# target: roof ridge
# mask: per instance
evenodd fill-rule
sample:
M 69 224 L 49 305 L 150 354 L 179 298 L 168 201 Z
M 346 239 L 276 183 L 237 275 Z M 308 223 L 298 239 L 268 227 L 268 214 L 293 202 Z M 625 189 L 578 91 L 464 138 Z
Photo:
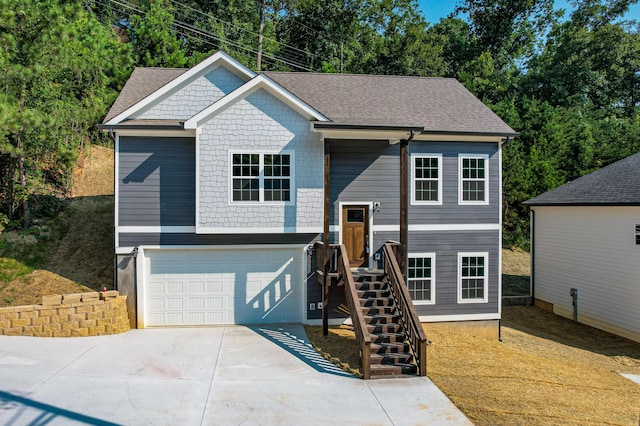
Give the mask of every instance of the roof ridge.
M 347 73 L 333 73 L 311 72 L 302 72 L 280 71 L 264 71 L 258 74 L 277 74 L 300 75 L 315 75 L 338 76 L 370 77 L 375 78 L 388 78 L 411 79 L 423 79 L 446 80 L 450 80 L 454 81 L 459 82 L 456 78 L 451 77 L 421 76 L 392 75 L 361 74 Z

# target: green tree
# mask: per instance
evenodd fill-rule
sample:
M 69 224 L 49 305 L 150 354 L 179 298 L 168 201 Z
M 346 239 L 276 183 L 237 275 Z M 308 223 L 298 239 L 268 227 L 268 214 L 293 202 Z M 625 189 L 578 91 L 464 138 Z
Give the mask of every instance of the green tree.
M 135 64 L 139 66 L 182 67 L 188 62 L 184 49 L 184 41 L 179 38 L 173 27 L 174 20 L 169 1 L 156 0 L 144 7 L 145 13 L 131 16 L 129 37 L 133 52 Z
M 23 226 L 28 227 L 31 220 L 29 200 L 33 194 L 53 192 L 64 193 L 68 188 L 70 171 L 76 157 L 78 146 L 100 137 L 93 128 L 115 98 L 118 89 L 130 71 L 130 59 L 127 47 L 120 43 L 111 29 L 98 21 L 79 4 L 74 2 L 56 1 L 45 3 L 33 0 L 4 0 L 0 8 L 0 71 L 2 87 L 0 94 L 0 161 L 5 171 L 0 182 L 3 196 L 1 201 L 2 209 L 10 219 L 14 219 L 14 213 L 20 206 Z

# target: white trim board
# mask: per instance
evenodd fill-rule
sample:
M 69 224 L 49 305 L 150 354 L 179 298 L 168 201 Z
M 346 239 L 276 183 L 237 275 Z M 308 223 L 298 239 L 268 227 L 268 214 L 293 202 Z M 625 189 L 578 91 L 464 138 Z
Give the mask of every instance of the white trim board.
M 261 249 L 281 249 L 304 248 L 308 246 L 308 243 L 304 243 L 300 244 L 252 244 L 242 245 L 238 244 L 232 245 L 143 245 L 139 246 L 139 249 L 150 250 L 178 250 L 182 251 L 195 250 L 241 250 L 246 249 L 250 250 Z
M 419 316 L 420 321 L 425 323 L 436 322 L 470 321 L 491 320 L 497 320 L 501 319 L 501 313 L 486 313 L 484 314 L 464 314 L 442 315 L 437 315 Z
M 501 229 L 500 224 L 415 224 L 408 226 L 409 231 L 496 231 Z M 374 225 L 374 231 L 381 232 L 399 232 L 399 225 Z
M 196 226 L 117 226 L 116 229 L 116 233 L 196 233 Z
M 261 234 L 286 233 L 323 233 L 322 225 L 316 227 L 195 227 L 195 234 Z

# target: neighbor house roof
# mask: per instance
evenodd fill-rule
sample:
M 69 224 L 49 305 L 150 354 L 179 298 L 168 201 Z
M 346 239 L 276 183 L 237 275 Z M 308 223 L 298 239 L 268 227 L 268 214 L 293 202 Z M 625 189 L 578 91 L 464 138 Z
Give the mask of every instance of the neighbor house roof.
M 568 205 L 640 205 L 640 152 L 624 159 L 584 176 L 557 188 L 524 202 L 525 205 L 536 206 L 555 205 L 559 206 Z
M 370 127 L 414 127 L 427 132 L 490 134 L 500 136 L 515 136 L 516 132 L 507 125 L 494 113 L 455 79 L 341 74 L 274 72 L 265 72 L 263 74 L 330 120 L 331 124 Z M 170 68 L 136 68 L 122 90 L 120 95 L 104 119 L 106 123 L 189 70 Z M 191 117 L 184 117 L 185 122 Z

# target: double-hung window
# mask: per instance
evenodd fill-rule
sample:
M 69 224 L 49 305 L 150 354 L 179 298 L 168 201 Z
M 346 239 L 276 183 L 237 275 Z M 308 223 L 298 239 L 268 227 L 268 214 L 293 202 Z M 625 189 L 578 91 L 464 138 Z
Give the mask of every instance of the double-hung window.
M 438 154 L 430 154 L 428 155 L 411 155 L 412 179 L 413 186 L 412 191 L 412 204 L 442 204 L 442 155 Z
M 231 202 L 253 203 L 292 202 L 293 161 L 291 153 L 231 153 Z
M 407 284 L 410 296 L 415 304 L 435 304 L 435 253 L 419 253 L 408 255 Z
M 488 300 L 488 253 L 458 253 L 458 303 L 486 303 Z
M 489 174 L 488 169 L 488 155 L 482 154 L 460 154 L 458 163 L 459 167 L 459 204 L 488 204 L 488 178 Z

